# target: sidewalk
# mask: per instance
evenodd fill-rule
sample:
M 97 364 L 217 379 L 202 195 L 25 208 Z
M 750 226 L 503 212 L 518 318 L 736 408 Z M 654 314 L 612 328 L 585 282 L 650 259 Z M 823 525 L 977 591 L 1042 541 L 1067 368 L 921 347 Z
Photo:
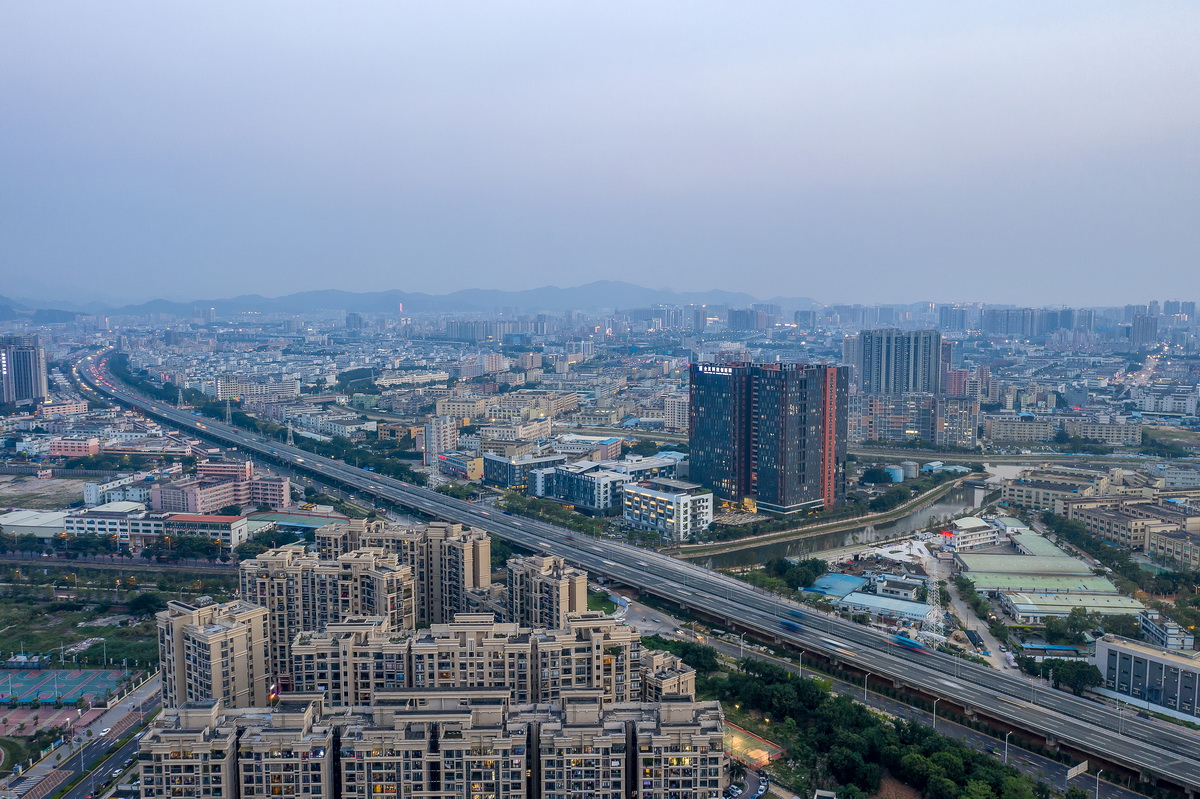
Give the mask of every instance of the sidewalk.
M 140 716 L 139 708 L 161 690 L 161 677 L 156 674 L 85 726 L 74 727 L 71 732 L 73 740 L 50 753 L 21 774 L 8 777 L 0 782 L 0 799 L 8 799 L 26 795 L 33 796 L 43 780 L 58 774 L 59 765 L 78 753 L 80 748 L 101 739 L 100 731 L 109 727 L 113 731 L 105 738 L 115 744 L 125 733 L 139 722 Z M 89 730 L 93 733 L 90 738 L 87 734 Z

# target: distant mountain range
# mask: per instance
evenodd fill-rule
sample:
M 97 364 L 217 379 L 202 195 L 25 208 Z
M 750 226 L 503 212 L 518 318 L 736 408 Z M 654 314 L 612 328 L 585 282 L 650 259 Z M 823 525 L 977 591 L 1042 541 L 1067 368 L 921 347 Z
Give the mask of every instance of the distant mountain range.
M 75 320 L 81 314 L 75 311 L 47 308 L 31 308 L 22 303 L 6 297 L 0 296 L 0 321 L 13 321 L 26 319 L 34 324 L 46 324 L 70 322 Z
M 630 309 L 664 304 L 669 305 L 705 304 L 744 307 L 763 300 L 746 293 L 719 290 L 703 291 L 676 291 L 668 289 L 652 289 L 619 281 L 598 281 L 583 286 L 564 288 L 553 286 L 525 290 L 465 289 L 442 295 L 394 290 L 367 292 L 324 290 L 301 292 L 273 298 L 256 295 L 246 295 L 225 299 L 199 299 L 189 302 L 159 300 L 119 307 L 105 307 L 93 302 L 85 306 L 64 302 L 44 303 L 58 306 L 61 310 L 34 310 L 30 305 L 41 305 L 40 301 L 19 301 L 0 296 L 0 320 L 30 314 L 63 314 L 66 318 L 52 321 L 66 321 L 78 313 L 102 313 L 113 315 L 169 314 L 186 318 L 192 316 L 196 307 L 212 307 L 221 315 L 250 311 L 254 312 L 299 314 L 334 310 L 370 313 L 395 313 L 402 303 L 405 312 L 494 312 L 510 308 L 526 313 L 553 312 L 569 310 Z M 807 308 L 817 303 L 808 297 L 774 298 L 767 301 L 789 308 Z

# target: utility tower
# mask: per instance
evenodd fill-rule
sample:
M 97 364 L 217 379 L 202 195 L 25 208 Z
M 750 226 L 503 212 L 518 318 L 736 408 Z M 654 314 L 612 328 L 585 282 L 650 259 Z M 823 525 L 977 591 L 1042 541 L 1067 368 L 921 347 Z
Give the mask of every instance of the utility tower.
M 927 584 L 927 599 L 930 609 L 922 621 L 921 628 L 917 637 L 926 643 L 935 644 L 941 644 L 946 640 L 945 627 L 945 619 L 939 582 L 932 574 Z

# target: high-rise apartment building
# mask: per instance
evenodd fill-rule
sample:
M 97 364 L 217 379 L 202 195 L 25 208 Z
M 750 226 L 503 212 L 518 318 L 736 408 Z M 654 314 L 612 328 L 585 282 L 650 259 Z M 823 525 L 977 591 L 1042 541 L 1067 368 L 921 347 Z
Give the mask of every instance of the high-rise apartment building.
M 218 699 L 228 708 L 261 707 L 268 704 L 272 691 L 270 680 L 268 609 L 240 600 L 217 605 L 206 597 L 191 603 L 173 601 L 156 616 L 158 633 L 164 707 L 178 707 L 188 702 Z
M 502 689 L 514 703 L 540 703 L 556 701 L 569 692 L 592 691 L 607 704 L 640 700 L 642 655 L 639 632 L 620 621 L 593 611 L 570 618 L 563 628 L 539 629 L 495 621 L 492 614 L 459 614 L 454 622 L 417 631 L 394 631 L 380 618 L 364 617 L 329 626 L 324 632 L 305 633 L 292 648 L 296 692 L 323 693 L 329 706 L 355 706 L 369 703 L 372 697 L 407 690 Z
M 376 549 L 361 549 L 330 559 L 324 559 L 314 552 L 306 552 L 302 544 L 268 551 L 240 565 L 240 596 L 244 600 L 266 608 L 270 614 L 269 633 L 272 671 L 278 685 L 286 690 L 291 687 L 291 644 L 301 632 L 325 630 L 328 625 L 359 616 L 383 617 L 393 629 L 413 629 L 415 625 L 415 581 L 411 567 L 400 563 L 397 555 Z
M 853 443 L 868 441 L 927 441 L 937 445 L 971 449 L 976 446 L 979 414 L 979 402 L 968 397 L 941 397 L 930 394 L 875 395 L 858 394 L 850 397 L 849 408 L 848 440 Z
M 507 564 L 507 621 L 522 626 L 536 628 L 566 628 L 568 618 L 587 611 L 587 572 L 567 565 L 562 557 L 536 555 L 510 559 Z
M 736 501 L 752 497 L 761 509 L 779 513 L 790 513 L 812 508 L 833 507 L 844 499 L 845 483 L 847 367 L 788 364 L 693 364 L 691 368 L 690 427 L 691 479 L 714 490 L 720 499 Z
M 277 603 L 270 609 L 241 601 L 225 604 L 173 602 L 158 616 L 166 708 L 138 744 L 143 796 L 152 799 L 263 799 L 282 796 L 309 799 L 437 796 L 443 799 L 587 797 L 602 799 L 717 799 L 728 782 L 728 759 L 722 748 L 723 716 L 718 702 L 695 702 L 695 671 L 671 653 L 642 651 L 640 633 L 621 620 L 596 612 L 571 613 L 562 627 L 546 628 L 496 622 L 491 614 L 459 614 L 453 622 L 419 630 L 397 628 L 385 615 L 365 615 L 324 622 L 315 606 L 303 611 L 324 629 L 299 631 L 291 645 L 294 692 L 276 695 L 266 680 L 269 616 L 288 615 L 290 601 L 352 606 L 358 580 L 336 581 L 327 586 L 302 573 L 306 556 L 297 548 L 272 553 L 243 572 L 243 590 Z M 560 582 L 580 602 L 577 577 L 556 558 L 532 558 L 510 570 L 511 585 Z M 397 538 L 395 529 L 360 523 L 325 542 L 333 546 L 361 536 Z M 337 563 L 345 569 L 356 558 L 377 562 L 378 551 L 344 553 Z M 326 563 L 308 564 L 312 573 L 330 567 Z
M 49 396 L 45 352 L 38 344 L 37 335 L 0 336 L 0 404 L 36 404 Z
M 491 561 L 490 539 L 485 532 L 456 524 L 434 523 L 417 527 L 408 527 L 376 521 L 353 520 L 347 523 L 326 525 L 316 532 L 316 544 L 322 558 L 333 559 L 363 548 L 380 549 L 398 555 L 400 563 L 410 567 L 415 580 L 415 613 L 417 626 L 448 622 L 455 614 L 468 610 L 467 596 L 469 592 L 485 589 L 490 585 Z
M 938 326 L 939 330 L 962 331 L 968 330 L 977 317 L 977 310 L 971 306 L 951 305 L 943 305 L 938 308 Z
M 689 398 L 685 395 L 672 395 L 664 398 L 664 410 L 665 426 L 668 430 L 679 431 L 687 431 L 689 424 Z
M 858 386 L 863 393 L 872 394 L 924 393 L 941 394 L 944 368 L 941 333 L 931 330 L 907 331 L 890 328 L 861 331 L 857 340 Z
M 215 308 L 211 307 L 197 306 L 193 306 L 192 318 L 206 325 L 211 324 L 215 324 L 217 320 L 217 314 Z
M 459 435 L 459 419 L 451 416 L 435 416 L 428 419 L 423 430 L 423 448 L 425 464 L 430 465 L 435 464 L 437 454 L 454 450 L 457 446 Z
M 1130 336 L 1130 343 L 1136 349 L 1147 349 L 1159 342 L 1158 325 L 1158 317 L 1149 315 L 1138 315 L 1133 319 Z
M 285 697 L 275 708 L 227 709 L 213 701 L 166 709 L 140 742 L 143 798 L 262 799 L 269 797 L 372 799 L 383 796 L 452 799 L 572 799 L 717 799 L 728 784 L 729 757 L 723 751 L 723 716 L 719 704 L 680 697 L 611 706 L 584 692 L 547 705 L 513 705 L 504 700 L 502 692 L 479 689 L 452 692 L 414 691 L 365 706 L 328 711 L 312 696 Z

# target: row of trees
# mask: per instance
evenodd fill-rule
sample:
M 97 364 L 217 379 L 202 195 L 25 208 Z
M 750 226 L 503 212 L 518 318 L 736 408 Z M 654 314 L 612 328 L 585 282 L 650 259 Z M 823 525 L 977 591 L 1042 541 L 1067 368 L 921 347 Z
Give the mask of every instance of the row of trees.
M 473 500 L 479 498 L 483 493 L 482 489 L 476 485 L 468 483 L 459 483 L 454 481 L 450 481 L 435 488 L 435 491 L 444 495 L 463 500 Z
M 804 785 L 795 784 L 788 786 L 801 795 L 828 784 L 830 778 L 837 782 L 839 799 L 864 799 L 877 793 L 886 772 L 932 799 L 1035 799 L 1049 796 L 1049 790 L 989 756 L 940 735 L 926 725 L 884 718 L 846 696 L 833 696 L 827 683 L 801 678 L 774 664 L 748 659 L 740 661 L 741 674 L 725 674 L 705 680 L 705 687 L 723 701 L 760 712 L 771 720 L 772 735 L 787 747 L 787 764 Z
M 783 580 L 790 589 L 797 590 L 810 587 L 814 582 L 828 571 L 828 563 L 822 558 L 808 558 L 794 563 L 785 558 L 776 558 L 763 565 L 766 572 Z
M 1144 426 L 1141 432 L 1142 444 L 1139 450 L 1142 454 L 1162 458 L 1180 458 L 1189 457 L 1195 454 L 1178 444 L 1157 438 Z
M 884 512 L 900 506 L 917 496 L 955 478 L 954 474 L 947 472 L 935 472 L 922 478 L 894 485 L 883 494 L 865 502 L 867 510 L 871 512 Z
M 739 662 L 740 673 L 721 672 L 715 649 L 690 642 L 644 636 L 644 648 L 670 650 L 698 671 L 700 691 L 735 707 L 759 712 L 771 722 L 771 735 L 786 747 L 785 766 L 793 778 L 790 789 L 805 796 L 815 788 L 830 787 L 830 778 L 837 782 L 839 799 L 864 799 L 878 792 L 886 772 L 930 799 L 1049 799 L 1051 792 L 1045 783 L 1028 778 L 990 756 L 941 735 L 926 725 L 884 718 L 844 695 L 835 696 L 827 682 L 803 678 L 773 663 L 748 658 Z M 1055 667 L 1055 682 L 1074 680 L 1070 667 L 1061 672 Z M 1086 799 L 1086 794 L 1072 790 L 1067 799 Z
M 1085 661 L 1054 658 L 1045 659 L 1039 662 L 1030 657 L 1022 655 L 1016 658 L 1019 667 L 1026 673 L 1051 680 L 1053 688 L 1066 687 L 1076 695 L 1082 695 L 1085 690 L 1103 684 L 1103 676 L 1096 666 Z
M 1088 633 L 1109 633 L 1135 639 L 1140 638 L 1140 631 L 1137 617 L 1130 615 L 1119 615 L 1105 616 L 1097 612 L 1090 612 L 1085 608 L 1073 608 L 1065 618 L 1048 618 L 1044 623 L 1044 630 L 1047 641 L 1052 644 L 1062 644 L 1077 645 L 1086 643 Z
M 71 558 L 108 555 L 118 555 L 129 558 L 133 555 L 126 546 L 122 546 L 116 536 L 91 534 L 63 535 L 47 540 L 31 535 L 11 536 L 0 531 L 0 552 L 17 552 L 33 554 L 49 553 Z M 161 538 L 155 543 L 142 549 L 141 556 L 146 559 L 167 562 L 191 559 L 215 561 L 228 559 L 228 554 L 222 552 L 220 542 L 208 536 L 182 535 Z M 251 558 L 269 549 L 298 541 L 295 533 L 284 533 L 277 530 L 268 530 L 257 534 L 235 548 L 234 554 L 238 560 Z
M 978 618 L 986 622 L 991 622 L 992 608 L 988 600 L 979 594 L 970 580 L 961 575 L 956 575 L 954 579 L 954 584 L 964 602 L 972 608 Z M 1002 639 L 1007 638 L 1007 631 Z
M 695 669 L 698 674 L 706 674 L 717 671 L 720 667 L 716 651 L 713 647 L 703 645 L 687 641 L 667 639 L 657 635 L 642 636 L 643 649 L 647 649 L 668 651 L 678 656 L 688 665 Z
M 566 528 L 591 535 L 598 535 L 606 529 L 606 523 L 604 519 L 584 516 L 554 501 L 533 497 L 528 497 L 509 491 L 497 503 L 498 507 L 513 514 L 545 520 Z

